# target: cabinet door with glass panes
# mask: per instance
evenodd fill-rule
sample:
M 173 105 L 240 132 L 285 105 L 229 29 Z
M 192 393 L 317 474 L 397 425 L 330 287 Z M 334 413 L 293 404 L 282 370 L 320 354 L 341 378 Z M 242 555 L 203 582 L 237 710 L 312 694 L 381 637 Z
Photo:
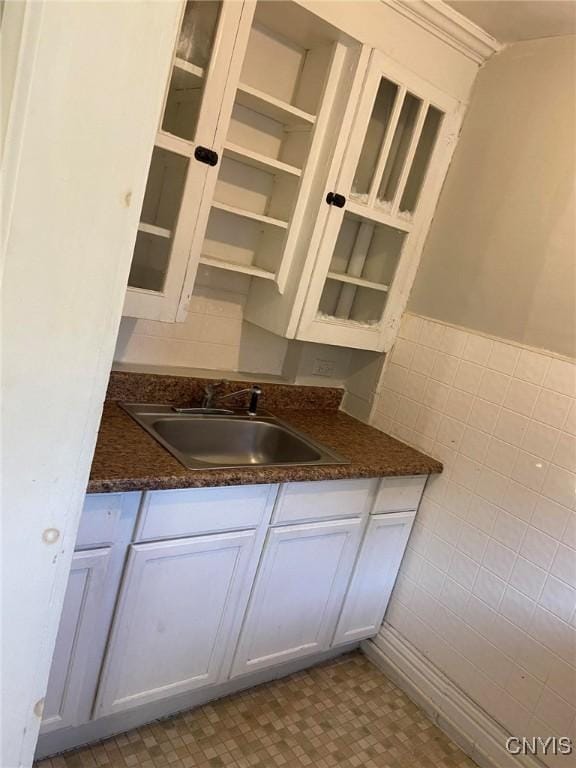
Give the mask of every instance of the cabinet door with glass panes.
M 253 5 L 253 17 L 237 82 L 216 182 L 211 195 L 210 211 L 206 229 L 197 228 L 192 251 L 205 267 L 248 275 L 257 280 L 269 282 L 282 292 L 290 267 L 297 237 L 321 159 L 320 149 L 329 127 L 333 107 L 342 78 L 361 46 L 296 2 L 260 0 Z M 179 319 L 183 319 L 193 282 L 187 279 Z
M 152 155 L 129 278 L 124 315 L 174 322 L 181 297 L 182 287 L 188 264 L 193 235 L 205 207 L 203 200 L 204 188 L 208 178 L 217 174 L 215 148 L 219 141 L 218 132 L 224 130 L 221 117 L 229 90 L 229 73 L 234 64 L 235 44 L 244 6 L 241 2 L 206 0 L 188 0 L 183 6 L 180 26 L 176 42 L 158 131 Z
M 392 341 L 412 283 L 424 240 L 457 137 L 462 114 L 459 103 L 427 82 L 408 72 L 375 50 L 372 55 L 335 189 L 327 190 L 326 201 L 330 208 L 318 251 L 314 273 L 305 301 L 296 336 L 300 339 L 369 350 L 387 351 Z

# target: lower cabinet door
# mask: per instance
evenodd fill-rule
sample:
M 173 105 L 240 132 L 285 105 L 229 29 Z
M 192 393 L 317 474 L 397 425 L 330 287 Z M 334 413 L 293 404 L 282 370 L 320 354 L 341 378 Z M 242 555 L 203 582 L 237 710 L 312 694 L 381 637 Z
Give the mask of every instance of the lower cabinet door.
M 232 677 L 275 665 L 325 650 L 329 647 L 359 545 L 362 528 L 360 518 L 337 521 L 279 527 L 270 530 L 251 597 L 233 667 Z
M 255 531 L 207 535 L 186 539 L 131 545 L 127 570 L 114 622 L 96 707 L 96 716 L 106 715 L 219 682 L 223 664 L 231 644 L 235 644 L 250 588 L 247 572 L 256 537 Z
M 362 545 L 338 623 L 332 645 L 338 645 L 371 637 L 377 633 L 381 625 L 404 552 L 416 512 L 401 512 L 378 515 L 371 518 Z
M 86 678 L 100 663 L 101 658 L 94 643 L 94 637 L 100 630 L 101 608 L 107 583 L 106 576 L 110 560 L 111 548 L 102 548 L 74 553 L 55 647 L 44 707 L 41 733 L 79 724 L 85 720 L 93 703 L 94 688 L 85 685 Z

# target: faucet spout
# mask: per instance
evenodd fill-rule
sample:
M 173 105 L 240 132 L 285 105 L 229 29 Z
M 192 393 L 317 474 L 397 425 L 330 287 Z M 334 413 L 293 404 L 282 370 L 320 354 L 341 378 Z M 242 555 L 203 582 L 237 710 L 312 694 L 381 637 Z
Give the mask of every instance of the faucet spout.
M 250 398 L 248 408 L 248 415 L 253 416 L 257 415 L 257 410 L 259 398 L 262 393 L 261 388 L 257 385 L 253 385 L 249 388 L 246 388 L 217 397 L 219 402 L 226 399 L 236 397 L 243 394 L 250 394 Z
M 225 380 L 221 380 L 221 381 L 214 384 L 210 383 L 205 386 L 204 391 L 204 395 L 201 407 L 207 409 L 212 407 L 217 388 L 223 386 L 226 382 Z

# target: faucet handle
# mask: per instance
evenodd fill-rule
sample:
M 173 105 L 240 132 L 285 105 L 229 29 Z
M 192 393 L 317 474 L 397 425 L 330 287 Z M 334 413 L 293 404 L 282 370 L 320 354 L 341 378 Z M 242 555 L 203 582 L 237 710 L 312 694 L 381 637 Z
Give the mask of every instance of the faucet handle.
M 248 409 L 248 414 L 252 416 L 257 416 L 257 411 L 259 398 L 262 393 L 261 387 L 257 385 L 253 385 L 250 389 L 251 394 Z

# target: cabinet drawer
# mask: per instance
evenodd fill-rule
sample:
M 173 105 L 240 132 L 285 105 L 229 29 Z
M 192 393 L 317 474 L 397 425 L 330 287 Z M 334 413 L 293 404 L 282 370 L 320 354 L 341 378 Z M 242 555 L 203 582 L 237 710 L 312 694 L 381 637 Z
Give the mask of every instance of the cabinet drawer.
M 378 482 L 374 479 L 355 479 L 353 480 L 343 480 L 289 483 L 281 486 L 273 514 L 273 524 L 280 524 L 360 516 L 368 511 Z
M 385 512 L 406 511 L 413 511 L 417 509 L 427 480 L 427 475 L 423 476 L 412 476 L 390 477 L 382 478 L 377 494 L 373 510 L 374 514 Z
M 274 501 L 277 485 L 251 485 L 187 489 L 168 491 L 154 491 L 145 493 L 135 537 L 136 541 L 154 540 L 221 531 L 254 528 L 258 526 L 270 504 Z
M 115 533 L 122 513 L 123 499 L 124 494 L 113 494 L 103 493 L 101 494 L 90 494 L 86 496 L 80 522 L 76 543 L 76 548 L 96 547 L 107 545 L 112 545 L 115 541 Z

